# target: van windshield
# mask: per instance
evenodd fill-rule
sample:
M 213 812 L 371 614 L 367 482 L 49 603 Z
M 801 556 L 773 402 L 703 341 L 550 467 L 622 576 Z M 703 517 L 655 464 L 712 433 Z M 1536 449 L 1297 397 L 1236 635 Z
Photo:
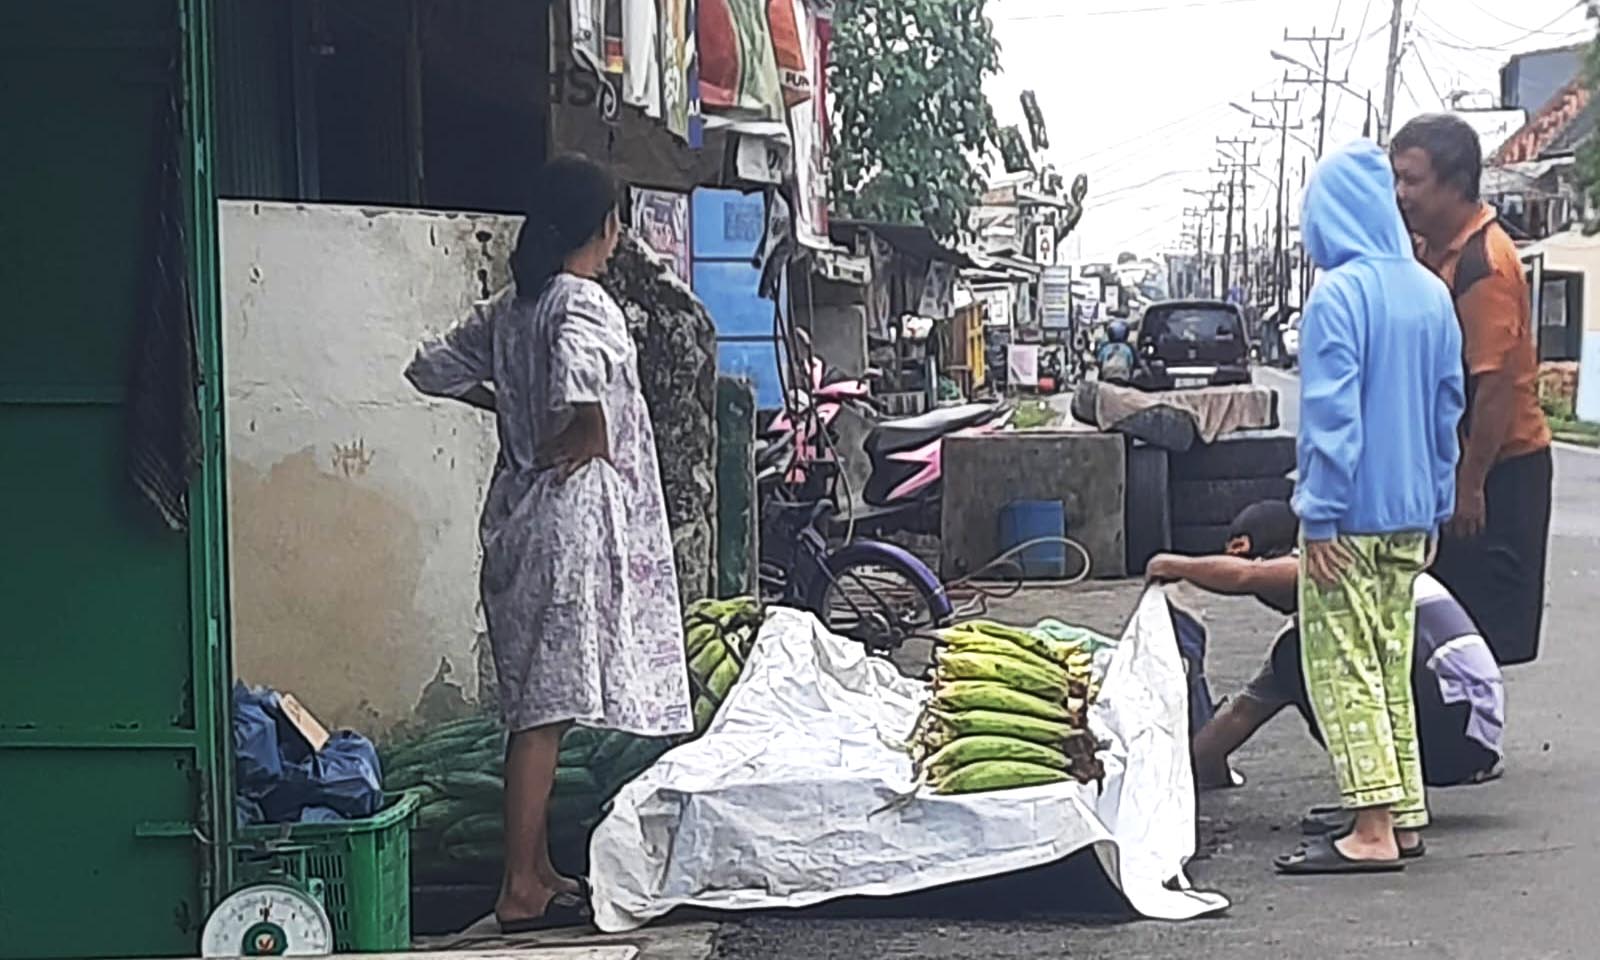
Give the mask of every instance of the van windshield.
M 1143 338 L 1153 341 L 1173 340 L 1186 342 L 1203 343 L 1237 339 L 1241 334 L 1239 318 L 1234 311 L 1221 307 L 1196 306 L 1155 309 L 1147 311 L 1140 328 Z

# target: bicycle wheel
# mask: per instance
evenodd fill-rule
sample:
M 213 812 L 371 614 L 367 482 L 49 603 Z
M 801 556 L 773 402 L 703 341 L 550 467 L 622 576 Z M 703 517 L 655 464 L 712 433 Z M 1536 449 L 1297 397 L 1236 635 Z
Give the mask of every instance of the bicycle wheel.
M 833 633 L 860 641 L 872 654 L 887 655 L 897 651 L 909 637 L 926 634 L 949 623 L 954 611 L 942 586 L 930 570 L 909 553 L 891 545 L 862 540 L 827 556 L 824 566 L 826 573 L 814 586 L 810 606 Z

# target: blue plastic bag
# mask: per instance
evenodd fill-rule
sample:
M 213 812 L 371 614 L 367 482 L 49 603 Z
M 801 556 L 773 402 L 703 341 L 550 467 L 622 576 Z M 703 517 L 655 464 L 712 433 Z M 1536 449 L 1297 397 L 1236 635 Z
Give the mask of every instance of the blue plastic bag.
M 383 807 L 382 774 L 377 752 L 370 740 L 352 731 L 334 733 L 320 752 L 313 753 L 282 710 L 278 694 L 268 689 L 250 689 L 239 683 L 234 690 L 233 725 L 236 771 L 236 816 L 240 823 L 324 822 L 331 819 L 370 817 Z

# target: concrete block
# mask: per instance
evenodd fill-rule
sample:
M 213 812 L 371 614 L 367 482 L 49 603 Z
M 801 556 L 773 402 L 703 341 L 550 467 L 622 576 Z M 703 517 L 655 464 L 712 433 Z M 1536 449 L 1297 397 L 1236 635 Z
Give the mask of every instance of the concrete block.
M 1076 431 L 1025 431 L 946 439 L 943 444 L 942 573 L 947 580 L 978 570 L 999 555 L 999 511 L 1014 500 L 1061 500 L 1065 504 L 1069 537 L 1084 546 L 1090 556 L 1091 577 L 1118 578 L 1126 575 L 1124 504 L 1126 493 L 1125 439 L 1119 435 Z

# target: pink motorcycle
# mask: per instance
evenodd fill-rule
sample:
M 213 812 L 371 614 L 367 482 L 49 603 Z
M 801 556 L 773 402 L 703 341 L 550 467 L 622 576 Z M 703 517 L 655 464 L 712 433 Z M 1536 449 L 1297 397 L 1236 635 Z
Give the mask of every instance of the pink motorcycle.
M 829 471 L 813 469 L 819 464 L 836 464 L 838 459 L 832 428 L 843 407 L 849 405 L 873 418 L 879 414 L 874 402 L 869 379 L 851 379 L 828 367 L 818 358 L 813 357 L 808 362 L 809 390 L 793 390 L 789 406 L 779 411 L 762 432 L 762 439 L 767 445 L 758 456 L 758 484 L 780 477 L 785 484 L 801 488 Z
M 944 438 L 1000 431 L 1009 423 L 1013 411 L 1004 403 L 971 403 L 906 418 L 880 421 L 869 433 L 863 445 L 872 469 L 861 497 L 867 509 L 841 512 L 834 524 L 867 534 L 901 531 L 935 535 L 939 532 L 942 495 L 942 446 Z M 848 379 L 829 369 L 814 357 L 807 363 L 812 387 L 808 393 L 797 391 L 789 409 L 780 412 L 763 431 L 764 446 L 757 452 L 758 485 L 767 495 L 780 483 L 788 500 L 806 501 L 829 498 L 840 467 L 834 425 L 841 408 L 849 403 L 877 418 L 877 408 L 871 398 L 870 380 Z
M 856 528 L 868 532 L 898 530 L 930 535 L 939 535 L 941 526 L 943 440 L 947 438 L 979 435 L 1000 431 L 1010 423 L 1014 410 L 1005 403 L 972 403 L 937 409 L 920 415 L 882 422 L 868 434 L 863 446 L 873 467 L 862 496 L 869 509 L 853 518 Z

